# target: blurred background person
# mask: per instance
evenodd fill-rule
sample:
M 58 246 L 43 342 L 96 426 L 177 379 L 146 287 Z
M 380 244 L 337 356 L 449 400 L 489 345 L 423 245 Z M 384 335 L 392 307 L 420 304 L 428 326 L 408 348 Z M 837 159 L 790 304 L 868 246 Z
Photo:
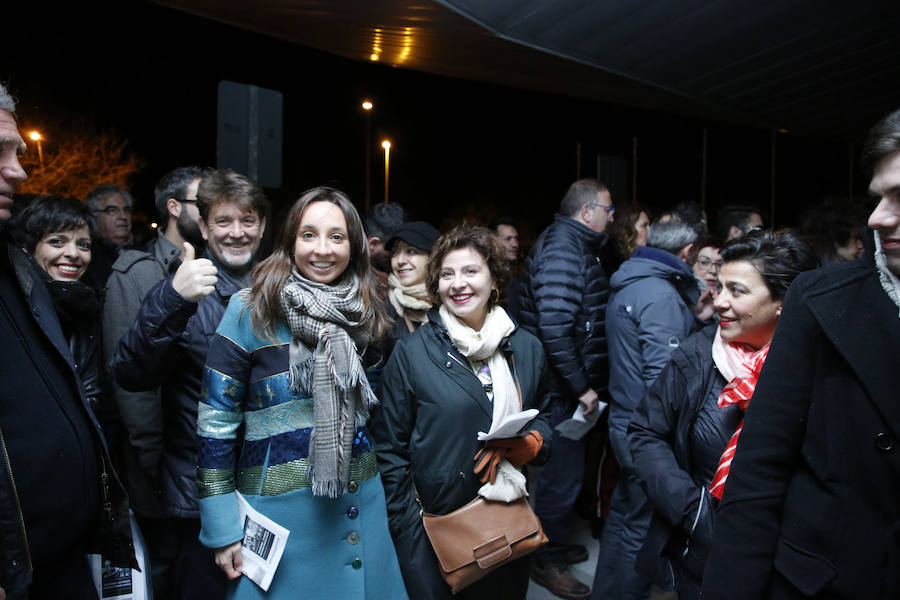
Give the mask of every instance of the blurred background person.
M 804 215 L 800 227 L 800 233 L 815 249 L 823 265 L 858 259 L 864 254 L 863 233 L 866 217 L 863 207 L 842 199 L 830 198 L 824 200 Z
M 611 239 L 614 253 L 617 261 L 610 273 L 614 272 L 622 262 L 629 259 L 637 247 L 646 245 L 651 221 L 649 211 L 641 205 L 635 204 L 627 204 L 618 208 L 615 216 L 615 220 L 608 225 L 607 232 Z
M 418 221 L 403 224 L 392 234 L 385 245 L 391 256 L 392 272 L 388 279 L 390 289 L 386 306 L 388 315 L 394 322 L 387 336 L 389 341 L 388 350 L 392 349 L 396 341 L 405 337 L 428 320 L 428 312 L 433 305 L 426 285 L 429 257 L 433 244 L 440 236 L 439 232 L 427 223 Z
M 381 405 L 374 415 L 372 428 L 381 472 L 384 479 L 390 525 L 407 588 L 412 598 L 451 599 L 450 590 L 440 575 L 437 560 L 425 532 L 417 499 L 426 512 L 442 515 L 454 511 L 480 496 L 508 501 L 526 496 L 526 478 L 518 469 L 529 463 L 541 464 L 548 454 L 543 444 L 550 439 L 547 385 L 549 367 L 539 340 L 514 324 L 497 301 L 509 267 L 505 248 L 488 228 L 461 226 L 445 234 L 436 242 L 429 265 L 428 288 L 440 309 L 430 313 L 429 322 L 398 343 L 386 367 L 380 389 Z M 528 590 L 529 556 L 504 565 L 452 597 L 466 599 L 522 600 Z M 531 408 L 541 410 L 524 437 L 491 441 L 486 446 L 477 440 L 478 431 L 487 431 L 504 416 Z M 481 448 L 502 457 L 495 478 L 473 460 Z
M 506 250 L 506 257 L 509 262 L 510 270 L 509 279 L 501 294 L 501 304 L 511 318 L 517 323 L 519 322 L 521 307 L 520 298 L 522 291 L 522 280 L 520 272 L 520 245 L 519 232 L 512 217 L 504 216 L 499 218 L 492 224 L 491 229 L 505 246 Z
M 687 262 L 691 265 L 694 275 L 698 282 L 702 292 L 708 289 L 716 289 L 719 271 L 723 264 L 720 251 L 723 244 L 720 238 L 714 234 L 707 234 L 697 240 L 688 254 Z
M 124 187 L 106 182 L 98 186 L 89 192 L 85 200 L 88 208 L 96 220 L 98 236 L 94 245 L 92 264 L 88 274 L 95 288 L 102 292 L 113 265 L 121 251 L 131 247 L 132 239 L 131 222 L 133 207 L 133 197 Z
M 716 232 L 722 240 L 728 241 L 751 231 L 763 228 L 764 222 L 760 212 L 757 208 L 750 206 L 727 205 L 721 208 L 718 212 L 718 216 Z
M 644 484 L 654 514 L 636 568 L 655 580 L 661 576 L 652 572 L 660 563 L 658 557 L 664 557 L 674 570 L 679 600 L 697 599 L 711 539 L 714 515 L 724 480 L 717 476 L 717 468 L 731 457 L 723 453 L 739 428 L 770 345 L 788 286 L 799 273 L 815 268 L 818 262 L 812 248 L 790 233 L 751 232 L 728 243 L 721 251 L 724 264 L 718 277 L 715 307 L 720 319 L 718 326 L 709 326 L 692 336 L 674 351 L 671 359 L 636 408 L 628 428 L 628 439 L 638 477 Z M 716 488 L 709 492 L 715 477 Z

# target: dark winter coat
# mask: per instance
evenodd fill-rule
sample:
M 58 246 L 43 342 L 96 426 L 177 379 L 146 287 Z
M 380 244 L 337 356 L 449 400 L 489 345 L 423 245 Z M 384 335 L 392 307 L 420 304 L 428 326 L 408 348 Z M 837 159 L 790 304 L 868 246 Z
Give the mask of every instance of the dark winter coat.
M 605 328 L 606 305 L 609 294 L 609 283 L 599 257 L 607 238 L 605 234 L 595 232 L 576 220 L 557 214 L 553 223 L 540 235 L 528 257 L 524 269 L 520 312 L 521 326 L 539 338 L 543 344 L 552 372 L 551 392 L 556 396 L 573 400 L 589 389 L 600 393 L 606 390 L 608 378 L 607 343 Z
M 32 266 L 29 257 L 4 239 L 0 249 L 0 345 L 3 349 L 0 378 L 3 383 L 0 395 L 0 583 L 9 598 L 26 598 L 34 564 L 50 574 L 57 561 L 73 561 L 86 552 L 101 552 L 121 566 L 135 566 L 125 493 L 112 467 L 98 422 L 90 410 L 77 369 L 48 292 Z
M 202 385 L 202 375 L 210 340 L 214 335 L 231 296 L 246 285 L 246 277 L 230 271 L 210 255 L 206 254 L 218 270 L 218 280 L 213 292 L 198 303 L 188 301 L 174 290 L 171 276 L 155 285 L 147 294 L 132 327 L 120 341 L 114 353 L 111 368 L 119 385 L 130 391 L 151 390 L 161 386 L 164 417 L 163 455 L 160 467 L 160 479 L 165 507 L 170 515 L 187 518 L 199 518 L 196 487 L 197 447 L 197 413 Z
M 609 389 L 612 400 L 609 419 L 610 427 L 625 433 L 633 411 L 668 361 L 672 351 L 702 325 L 694 316 L 691 309 L 700 295 L 691 267 L 669 252 L 660 249 L 642 246 L 637 248 L 631 258 L 623 263 L 611 279 L 612 296 L 606 308 L 606 330 L 610 355 Z
M 473 500 L 482 484 L 473 472 L 474 456 L 482 444 L 476 440 L 477 431 L 489 431 L 492 419 L 492 405 L 479 380 L 464 357 L 453 346 L 436 310 L 431 310 L 430 321 L 397 344 L 383 373 L 379 396 L 382 404 L 375 410 L 369 424 L 385 489 L 390 527 L 410 599 L 450 598 L 449 589 L 439 575 L 435 556 L 425 533 L 416 499 L 417 491 L 426 512 L 445 515 Z M 546 386 L 548 368 L 540 342 L 525 330 L 518 329 L 500 346 L 509 360 L 520 385 L 524 409 L 536 408 L 542 411 L 531 427 L 541 433 L 545 445 L 533 464 L 540 465 L 548 455 L 551 437 Z M 498 600 L 494 586 L 501 585 L 494 573 L 464 592 Z
M 704 575 L 703 598 L 713 600 L 808 598 L 851 599 L 897 598 L 900 594 L 900 352 L 900 311 L 881 286 L 870 255 L 862 259 L 801 274 L 790 286 L 775 335 L 747 414 L 717 516 L 713 545 Z
M 659 567 L 659 555 L 670 559 L 679 579 L 688 578 L 699 583 L 708 554 L 717 500 L 708 491 L 721 455 L 743 416 L 743 412 L 737 406 L 717 407 L 718 397 L 727 382 L 717 370 L 712 357 L 712 345 L 717 326 L 710 325 L 689 338 L 671 354 L 671 359 L 634 411 L 628 430 L 628 438 L 636 471 L 642 482 L 655 511 L 644 546 L 638 558 L 638 569 L 651 577 L 656 576 L 649 570 Z
M 124 482 L 128 490 L 132 508 L 138 515 L 153 518 L 161 518 L 166 515 L 159 496 L 158 476 L 163 446 L 163 413 L 159 390 L 132 392 L 123 389 L 110 377 L 110 383 L 122 425 L 121 457 Z M 119 341 L 130 329 L 149 290 L 176 270 L 180 263 L 180 249 L 161 234 L 148 245 L 147 251 L 131 250 L 123 252 L 112 266 L 112 272 L 107 280 L 103 317 L 103 352 L 106 365 L 111 361 Z

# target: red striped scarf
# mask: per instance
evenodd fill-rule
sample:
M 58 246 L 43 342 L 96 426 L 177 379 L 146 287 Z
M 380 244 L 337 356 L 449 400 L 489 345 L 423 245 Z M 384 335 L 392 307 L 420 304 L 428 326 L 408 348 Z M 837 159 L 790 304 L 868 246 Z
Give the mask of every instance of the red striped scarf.
M 718 369 L 729 382 L 723 389 L 718 398 L 718 404 L 720 408 L 736 404 L 744 413 L 748 407 L 769 349 L 768 343 L 758 350 L 747 349 L 744 345 L 725 342 L 721 337 L 721 331 L 718 330 L 713 343 L 713 357 Z M 710 485 L 710 493 L 718 499 L 722 498 L 724 487 L 736 449 L 738 439 L 744 423 L 743 417 L 720 458 L 716 472 Z

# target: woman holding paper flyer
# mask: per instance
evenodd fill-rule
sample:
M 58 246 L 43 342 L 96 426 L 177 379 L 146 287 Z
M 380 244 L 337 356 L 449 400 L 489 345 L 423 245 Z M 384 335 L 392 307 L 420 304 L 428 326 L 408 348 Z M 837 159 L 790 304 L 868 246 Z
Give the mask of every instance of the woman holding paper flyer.
M 198 429 L 201 438 L 198 478 L 202 526 L 200 541 L 215 550 L 217 563 L 232 580 L 228 598 L 352 598 L 403 599 L 407 597 L 387 525 L 384 492 L 365 423 L 377 400 L 367 378 L 367 367 L 381 360 L 368 341 L 386 328 L 381 302 L 376 298 L 361 221 L 348 197 L 336 189 L 321 187 L 306 191 L 290 210 L 272 255 L 253 269 L 251 288 L 234 295 L 210 346 L 204 378 L 205 397 L 199 406 Z M 270 584 L 257 573 L 260 564 L 275 572 Z M 285 545 L 276 525 L 288 530 Z
M 427 287 L 438 307 L 429 313 L 429 321 L 397 344 L 383 374 L 379 407 L 373 415 L 372 430 L 387 498 L 390 525 L 407 588 L 413 598 L 450 598 L 450 591 L 439 572 L 434 552 L 425 532 L 418 502 L 427 513 L 446 515 L 479 497 L 509 502 L 527 495 L 521 467 L 546 461 L 550 432 L 547 414 L 540 413 L 533 421 L 515 429 L 521 436 L 478 442 L 477 433 L 492 431 L 508 416 L 532 408 L 543 411 L 547 405 L 548 364 L 538 339 L 517 327 L 497 303 L 509 271 L 504 246 L 487 228 L 463 226 L 446 233 L 435 244 L 429 261 Z M 457 594 L 454 598 L 524 599 L 528 585 L 528 559 L 508 563 Z

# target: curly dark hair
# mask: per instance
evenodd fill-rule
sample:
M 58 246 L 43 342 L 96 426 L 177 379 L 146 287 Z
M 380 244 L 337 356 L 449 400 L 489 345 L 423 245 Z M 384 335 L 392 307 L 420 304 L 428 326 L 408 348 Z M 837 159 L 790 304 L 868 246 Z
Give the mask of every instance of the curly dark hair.
M 495 286 L 499 290 L 504 289 L 509 278 L 510 272 L 509 262 L 506 258 L 506 247 L 495 234 L 485 227 L 464 224 L 454 228 L 441 236 L 434 245 L 429 259 L 426 285 L 435 306 L 439 305 L 441 301 L 438 292 L 438 288 L 443 261 L 447 254 L 455 250 L 469 248 L 475 251 L 485 259 Z
M 768 289 L 772 298 L 779 301 L 783 300 L 790 284 L 801 272 L 816 269 L 819 265 L 819 260 L 814 249 L 795 234 L 787 231 L 778 233 L 768 231 L 756 230 L 727 242 L 721 251 L 722 261 L 726 263 L 743 260 L 749 262 L 756 268 Z

